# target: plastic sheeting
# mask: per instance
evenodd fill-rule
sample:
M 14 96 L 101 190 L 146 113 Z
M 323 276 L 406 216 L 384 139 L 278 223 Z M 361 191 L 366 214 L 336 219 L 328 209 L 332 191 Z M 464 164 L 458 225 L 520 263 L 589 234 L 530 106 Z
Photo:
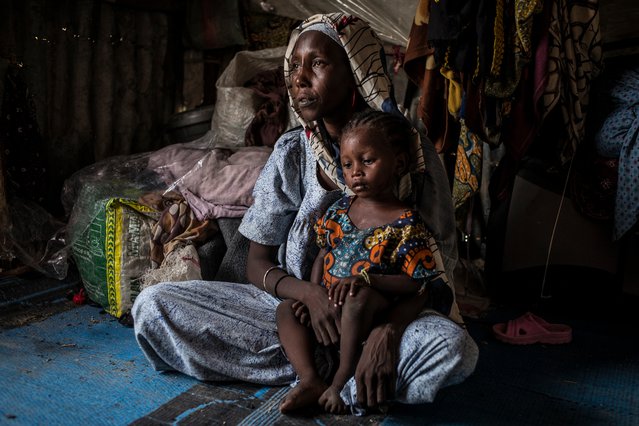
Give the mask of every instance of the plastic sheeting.
M 402 46 L 406 46 L 411 26 L 419 0 L 362 0 L 356 1 L 348 0 L 250 0 L 250 8 L 259 9 L 266 12 L 298 19 L 305 19 L 314 14 L 335 12 L 340 11 L 357 16 L 367 21 L 376 32 L 380 38 L 386 42 Z
M 278 48 L 238 52 L 218 79 L 216 83 L 217 100 L 211 123 L 212 135 L 212 145 L 216 147 L 229 147 L 234 148 L 244 145 L 244 138 L 247 127 L 255 115 L 254 94 L 253 90 L 243 85 L 260 72 L 275 69 L 283 64 L 286 47 L 278 47 Z M 289 114 L 289 128 L 298 125 L 293 114 Z

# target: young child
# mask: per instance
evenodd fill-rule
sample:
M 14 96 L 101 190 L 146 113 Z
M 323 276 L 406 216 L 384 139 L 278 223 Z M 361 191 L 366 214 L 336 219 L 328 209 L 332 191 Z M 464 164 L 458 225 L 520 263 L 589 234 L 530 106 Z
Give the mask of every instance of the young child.
M 313 329 L 299 302 L 287 300 L 278 305 L 277 324 L 281 343 L 300 381 L 280 405 L 280 411 L 286 413 L 318 404 L 328 412 L 336 414 L 345 413 L 346 407 L 340 396 L 340 392 L 350 377 L 354 374 L 361 350 L 378 317 L 384 313 L 397 298 L 415 295 L 424 288 L 426 282 L 439 276 L 433 256 L 434 241 L 417 212 L 397 196 L 400 179 L 408 172 L 410 140 L 413 136 L 411 124 L 402 116 L 371 110 L 356 115 L 344 129 L 340 141 L 340 158 L 345 181 L 354 195 L 344 197 L 333 204 L 316 224 L 317 242 L 321 249 L 313 266 L 311 282 L 321 284 L 327 288 L 329 298 L 340 312 L 339 366 L 329 386 L 320 376 L 314 364 L 315 343 Z

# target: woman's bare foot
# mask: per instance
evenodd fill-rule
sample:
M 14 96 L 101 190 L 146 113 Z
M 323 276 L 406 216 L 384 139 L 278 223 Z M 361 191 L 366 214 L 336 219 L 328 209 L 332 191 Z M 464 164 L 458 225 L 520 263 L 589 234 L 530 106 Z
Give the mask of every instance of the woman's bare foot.
M 326 383 L 320 379 L 314 379 L 316 380 L 301 381 L 291 390 L 281 403 L 279 407 L 281 413 L 286 414 L 314 406 L 317 404 L 319 396 L 323 394 L 327 387 Z
M 323 393 L 320 397 L 318 403 L 323 407 L 326 412 L 333 414 L 342 414 L 346 413 L 346 406 L 340 396 L 340 390 L 330 385 Z

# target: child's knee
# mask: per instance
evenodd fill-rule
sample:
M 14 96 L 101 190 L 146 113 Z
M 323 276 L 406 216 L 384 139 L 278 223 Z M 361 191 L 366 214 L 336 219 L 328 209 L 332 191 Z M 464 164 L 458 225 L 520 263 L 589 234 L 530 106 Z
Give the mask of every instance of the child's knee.
M 350 317 L 358 317 L 365 312 L 371 313 L 372 312 L 376 312 L 384 309 L 388 306 L 388 302 L 384 296 L 381 293 L 374 289 L 366 288 L 360 288 L 354 296 L 348 296 L 342 308 L 342 316 L 346 315 Z
M 342 307 L 342 315 L 351 315 L 355 316 L 359 314 L 364 310 L 365 310 L 371 298 L 371 290 L 364 288 L 360 288 L 354 296 L 348 295 L 345 300 L 344 304 Z
M 276 316 L 278 320 L 291 317 L 295 315 L 294 314 L 292 308 L 294 301 L 290 299 L 286 299 L 279 304 L 276 309 Z

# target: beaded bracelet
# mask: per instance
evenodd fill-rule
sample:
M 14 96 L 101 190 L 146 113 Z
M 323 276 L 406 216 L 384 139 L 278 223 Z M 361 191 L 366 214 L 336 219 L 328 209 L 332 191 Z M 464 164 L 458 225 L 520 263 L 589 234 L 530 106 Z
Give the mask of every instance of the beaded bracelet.
M 360 274 L 366 283 L 366 286 L 370 287 L 371 285 L 370 277 L 366 269 L 362 269 L 360 272 Z
M 268 293 L 269 293 L 266 286 L 266 281 L 268 274 L 272 271 L 276 269 L 282 269 L 281 267 L 277 266 L 271 266 L 273 267 L 269 267 L 264 274 L 262 282 L 264 290 L 265 291 Z

